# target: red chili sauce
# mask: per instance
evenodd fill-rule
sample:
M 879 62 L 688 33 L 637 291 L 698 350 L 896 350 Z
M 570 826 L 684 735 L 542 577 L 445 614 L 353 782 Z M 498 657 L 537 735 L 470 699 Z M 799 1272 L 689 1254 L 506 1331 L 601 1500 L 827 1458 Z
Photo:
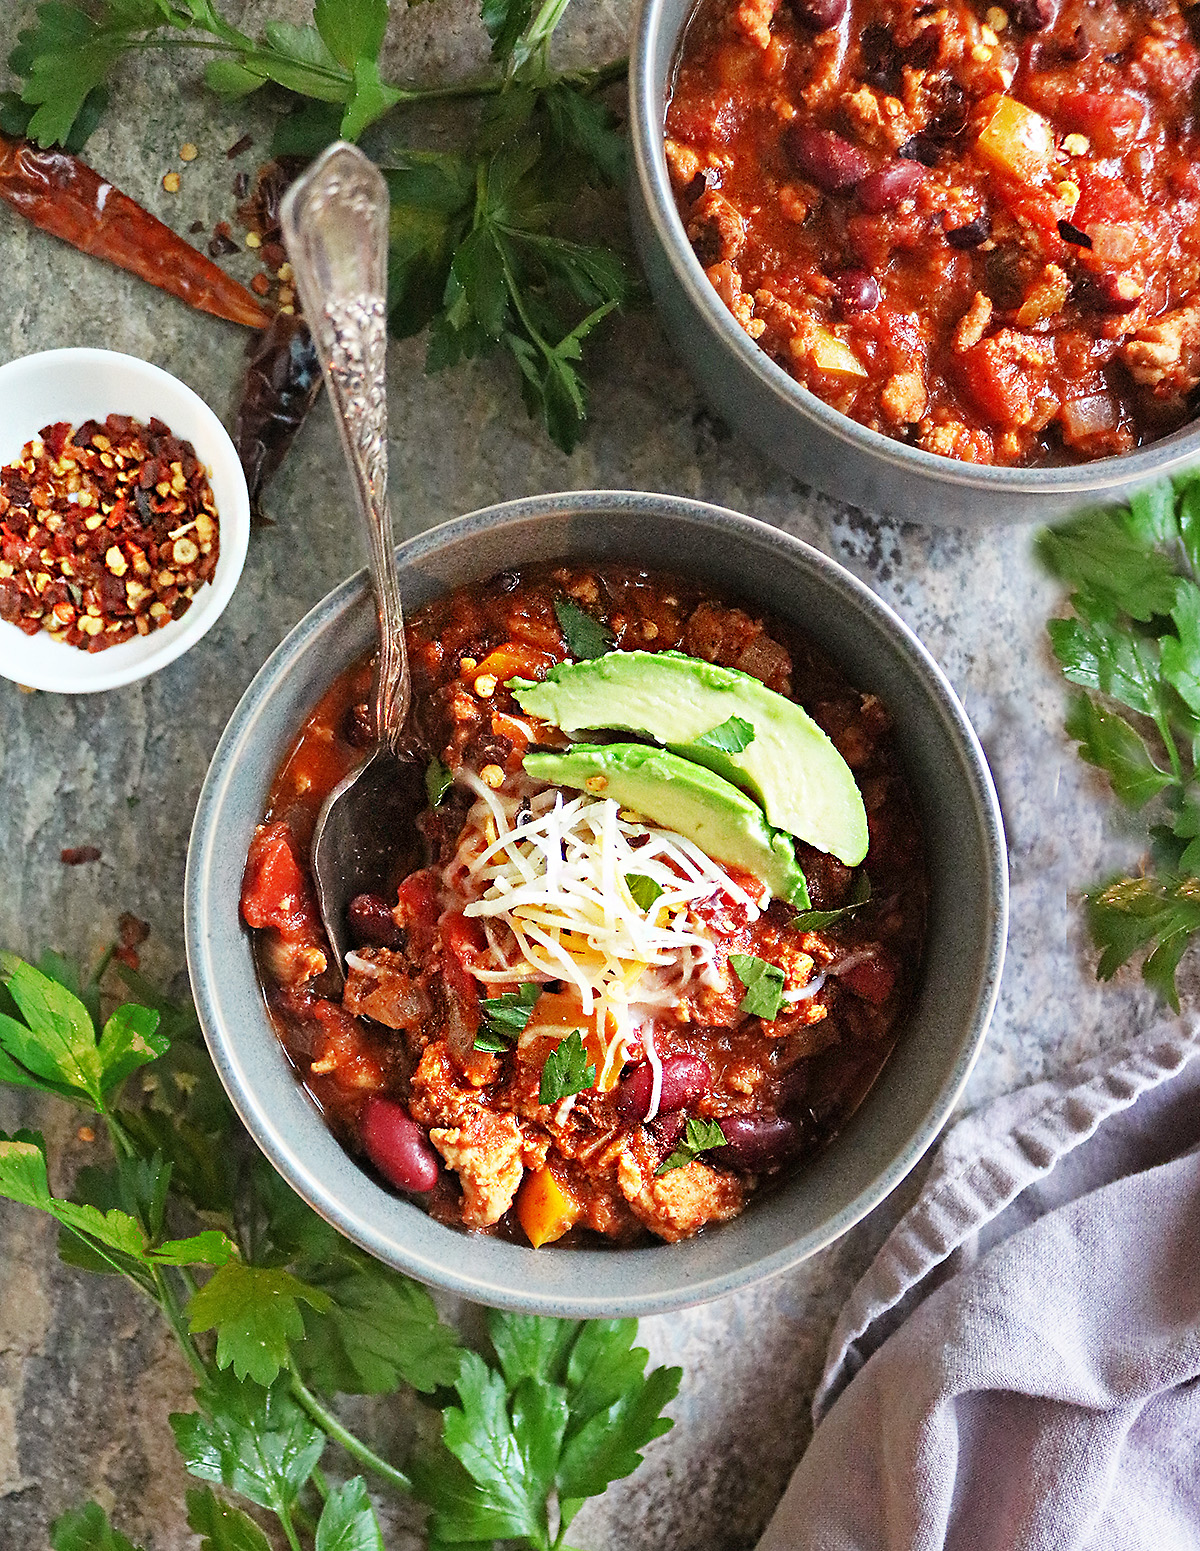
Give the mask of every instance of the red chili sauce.
M 667 156 L 681 217 L 707 275 L 739 323 L 783 368 L 827 403 L 868 427 L 931 452 L 976 463 L 1027 466 L 1081 462 L 1119 454 L 1168 434 L 1192 419 L 1200 373 L 1200 144 L 1195 99 L 1200 53 L 1177 0 L 1016 0 L 1003 6 L 955 0 L 701 0 L 685 35 L 666 117 Z
M 355 943 L 344 990 L 328 965 L 329 948 L 316 911 L 308 855 L 314 819 L 326 794 L 362 755 L 371 664 L 364 661 L 340 677 L 312 713 L 279 771 L 248 859 L 241 910 L 255 929 L 264 990 L 281 1039 L 305 1083 L 343 1143 L 444 1222 L 537 1244 L 681 1239 L 739 1212 L 752 1191 L 822 1147 L 869 1088 L 888 1054 L 914 987 L 924 929 L 926 882 L 920 826 L 893 745 L 887 711 L 873 695 L 859 693 L 801 634 L 720 602 L 690 581 L 609 565 L 531 567 L 455 593 L 421 610 L 407 627 L 414 688 L 409 737 L 420 761 L 436 760 L 453 783 L 417 820 L 421 855 L 400 856 L 398 886 L 387 897 L 359 896 L 348 913 Z M 762 911 L 717 890 L 697 903 L 693 919 L 713 943 L 712 967 L 621 1044 L 596 1013 L 581 1018 L 578 992 L 546 975 L 525 1031 L 511 1048 L 480 1049 L 481 999 L 518 991 L 520 978 L 504 979 L 479 919 L 463 914 L 463 856 L 496 834 L 496 812 L 538 813 L 557 801 L 554 788 L 535 790 L 521 762 L 530 745 L 562 746 L 562 732 L 523 713 L 505 684 L 514 677 L 539 678 L 570 654 L 554 608 L 566 600 L 608 629 L 617 650 L 677 651 L 739 669 L 805 706 L 851 766 L 867 809 L 870 847 L 858 870 L 797 841 L 814 909 L 834 910 L 857 896 L 866 873 L 872 890 L 868 903 L 818 930 L 794 923 L 795 908 L 775 898 Z M 739 952 L 779 967 L 793 995 L 770 1021 L 740 1009 L 746 991 L 729 962 Z M 542 1103 L 539 1086 L 548 1057 L 577 1028 L 595 1077 L 566 1102 Z M 659 1173 L 687 1137 L 689 1121 L 718 1126 L 718 1143 Z M 652 1119 L 650 1043 L 661 1066 L 660 1103 Z M 729 870 L 734 887 L 762 893 L 753 879 Z

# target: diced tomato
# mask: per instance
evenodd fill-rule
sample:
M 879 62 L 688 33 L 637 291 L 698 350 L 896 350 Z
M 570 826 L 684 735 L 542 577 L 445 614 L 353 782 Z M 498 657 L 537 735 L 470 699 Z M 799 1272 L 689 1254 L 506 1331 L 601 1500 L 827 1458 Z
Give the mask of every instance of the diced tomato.
M 873 951 L 872 956 L 861 961 L 839 975 L 840 982 L 854 994 L 876 1006 L 884 1004 L 892 994 L 897 976 L 896 967 L 880 953 Z
M 399 886 L 397 905 L 393 913 L 398 925 L 406 931 L 415 957 L 423 957 L 432 946 L 436 932 L 439 911 L 434 876 L 429 869 L 412 872 Z
M 1053 110 L 1056 127 L 1070 133 L 1079 133 L 1087 136 L 1093 148 L 1105 155 L 1113 155 L 1127 147 L 1143 133 L 1149 116 L 1146 104 L 1131 92 L 1082 92 L 1064 93 L 1059 96 Z
M 478 921 L 470 919 L 459 913 L 447 915 L 441 922 L 440 929 L 445 952 L 443 959 L 443 970 L 446 983 L 459 997 L 467 1007 L 477 1009 L 479 997 L 478 983 L 469 968 L 486 949 L 486 937 Z
M 241 908 L 246 923 L 255 928 L 274 928 L 286 942 L 311 942 L 320 938 L 321 930 L 312 891 L 297 859 L 291 830 L 285 821 L 259 827 L 250 846 L 242 887 Z

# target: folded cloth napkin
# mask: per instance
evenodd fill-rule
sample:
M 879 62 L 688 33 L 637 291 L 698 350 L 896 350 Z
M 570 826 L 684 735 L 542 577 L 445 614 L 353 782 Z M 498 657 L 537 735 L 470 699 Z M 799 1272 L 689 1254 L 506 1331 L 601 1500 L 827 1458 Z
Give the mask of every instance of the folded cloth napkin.
M 758 1549 L 764 1551 L 1200 1551 L 1200 1059 L 1200 1022 L 1180 1018 L 1045 1082 L 1004 1097 L 967 1117 L 947 1133 L 917 1201 L 896 1227 L 842 1310 L 813 1409 L 818 1428 Z

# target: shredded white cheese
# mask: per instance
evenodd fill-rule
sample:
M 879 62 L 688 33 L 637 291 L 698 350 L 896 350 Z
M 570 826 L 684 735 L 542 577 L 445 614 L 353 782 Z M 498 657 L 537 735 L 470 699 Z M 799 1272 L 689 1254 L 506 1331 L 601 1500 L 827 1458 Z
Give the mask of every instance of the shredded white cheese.
M 657 1052 L 654 1042 L 652 1025 L 648 1024 L 643 1031 L 643 1048 L 652 1071 L 652 1087 L 649 1108 L 645 1117 L 646 1122 L 653 1120 L 657 1115 L 661 1101 L 663 1076 L 662 1064 Z
M 485 985 L 522 980 L 563 981 L 574 990 L 605 1041 L 605 1068 L 636 1038 L 636 1026 L 655 1011 L 675 1004 L 693 978 L 711 981 L 715 976 L 715 953 L 709 932 L 695 907 L 723 896 L 756 920 L 761 905 L 689 839 L 622 811 L 614 800 L 510 781 L 494 792 L 466 768 L 458 776 L 476 795 L 455 856 L 445 870 L 445 888 L 464 899 L 464 915 L 481 920 L 488 943 L 487 957 L 472 972 Z M 631 876 L 649 878 L 662 891 L 647 909 L 637 903 L 626 880 Z

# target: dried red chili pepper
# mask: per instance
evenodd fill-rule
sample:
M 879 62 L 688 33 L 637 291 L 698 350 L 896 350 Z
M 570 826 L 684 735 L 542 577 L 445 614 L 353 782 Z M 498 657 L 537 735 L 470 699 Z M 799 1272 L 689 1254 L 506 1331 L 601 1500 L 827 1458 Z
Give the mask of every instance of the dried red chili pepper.
M 322 382 L 319 359 L 308 328 L 301 317 L 280 312 L 253 345 L 233 437 L 246 477 L 255 518 L 261 522 L 269 521 L 261 511 L 262 490 L 278 469 L 320 391 Z
M 87 864 L 100 860 L 102 855 L 101 849 L 93 844 L 84 846 L 63 848 L 60 853 L 60 860 L 63 865 L 74 866 Z
M 41 150 L 33 145 L 0 135 L 0 198 L 36 225 L 84 252 L 105 259 L 172 294 L 196 308 L 249 327 L 266 327 L 271 315 L 250 292 L 133 200 L 75 157 L 59 150 Z

